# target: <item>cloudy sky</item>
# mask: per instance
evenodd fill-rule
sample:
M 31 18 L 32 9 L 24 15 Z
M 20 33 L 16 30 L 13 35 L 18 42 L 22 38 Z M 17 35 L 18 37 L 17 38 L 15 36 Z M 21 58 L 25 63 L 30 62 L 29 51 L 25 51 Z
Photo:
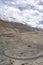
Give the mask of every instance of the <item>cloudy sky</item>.
M 7 20 L 12 21 L 10 20 L 14 21 L 14 20 L 18 22 L 22 23 L 35 27 L 43 28 L 43 0 L 0 0 L 0 19 Z

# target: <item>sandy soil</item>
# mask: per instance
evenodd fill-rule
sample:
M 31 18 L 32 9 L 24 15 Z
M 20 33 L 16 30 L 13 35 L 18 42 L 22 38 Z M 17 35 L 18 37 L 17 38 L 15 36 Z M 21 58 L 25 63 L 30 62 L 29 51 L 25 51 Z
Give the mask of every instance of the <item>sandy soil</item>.
M 38 52 L 36 53 L 43 53 L 43 31 L 38 31 L 38 30 L 31 27 L 29 27 L 25 25 L 17 23 L 9 23 L 0 21 L 0 63 L 2 63 L 2 64 L 0 64 L 1 65 L 18 65 L 16 64 L 21 65 L 43 65 L 43 57 L 41 58 L 39 58 L 35 60 L 30 60 L 26 61 L 28 60 L 24 61 L 16 60 L 8 58 L 7 58 L 6 62 L 5 60 L 6 57 L 4 57 L 4 61 L 5 61 L 3 64 L 2 61 L 3 63 L 3 57 L 1 53 L 4 49 L 8 49 L 6 50 L 10 49 L 19 48 L 27 48 L 25 49 L 30 48 L 30 49 L 33 48 L 35 49 L 36 48 Z M 30 55 L 28 54 L 33 55 L 31 54 L 32 50 L 29 54 L 28 52 L 26 56 L 28 56 Z M 1 59 L 1 57 L 2 57 L 2 58 Z

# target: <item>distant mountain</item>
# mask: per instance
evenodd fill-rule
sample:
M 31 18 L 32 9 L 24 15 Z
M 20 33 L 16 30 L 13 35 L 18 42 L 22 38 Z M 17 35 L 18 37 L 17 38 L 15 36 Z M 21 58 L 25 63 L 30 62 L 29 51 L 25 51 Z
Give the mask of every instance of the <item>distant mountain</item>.
M 15 29 L 15 28 L 19 30 L 19 32 L 27 32 L 25 31 L 29 32 L 27 31 L 31 32 L 36 31 L 41 31 L 43 29 L 37 28 L 35 28 L 30 26 L 24 25 L 25 24 L 15 22 L 15 23 L 11 21 L 11 22 L 0 20 L 0 27 L 9 28 Z

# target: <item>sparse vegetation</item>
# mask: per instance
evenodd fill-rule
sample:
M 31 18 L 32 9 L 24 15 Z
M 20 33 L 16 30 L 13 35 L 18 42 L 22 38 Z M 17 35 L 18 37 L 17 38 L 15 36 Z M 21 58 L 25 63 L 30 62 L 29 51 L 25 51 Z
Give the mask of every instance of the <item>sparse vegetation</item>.
M 26 46 L 29 47 L 33 47 L 30 45 Z

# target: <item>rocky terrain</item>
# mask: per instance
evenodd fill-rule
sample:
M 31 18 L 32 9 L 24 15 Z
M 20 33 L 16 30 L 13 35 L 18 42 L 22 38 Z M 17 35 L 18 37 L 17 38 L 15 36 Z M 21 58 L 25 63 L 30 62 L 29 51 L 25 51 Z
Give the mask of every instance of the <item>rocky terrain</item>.
M 41 54 L 42 53 L 43 54 L 43 31 L 37 28 L 34 28 L 20 23 L 12 23 L 12 22 L 2 21 L 2 20 L 0 20 L 0 65 L 17 65 L 18 64 L 18 65 L 43 65 L 43 57 L 37 59 L 33 59 L 33 60 L 25 60 L 25 61 L 24 60 L 15 60 L 15 59 L 12 59 L 7 57 L 3 55 L 2 52 L 5 48 L 7 51 L 8 49 L 14 49 L 14 48 L 18 48 L 19 49 L 19 48 L 29 49 L 29 51 L 25 51 L 25 53 L 20 55 L 21 58 L 23 56 L 25 55 L 26 57 L 30 57 L 31 55 L 34 55 L 34 54 Z M 34 52 L 31 50 L 30 49 L 35 49 L 35 51 Z M 9 56 L 10 56 L 10 54 L 12 54 L 12 51 L 9 53 Z M 18 57 L 19 55 L 16 54 Z M 36 49 L 38 49 L 36 50 Z M 26 53 L 28 53 L 26 54 Z M 15 54 L 15 53 L 14 53 Z

